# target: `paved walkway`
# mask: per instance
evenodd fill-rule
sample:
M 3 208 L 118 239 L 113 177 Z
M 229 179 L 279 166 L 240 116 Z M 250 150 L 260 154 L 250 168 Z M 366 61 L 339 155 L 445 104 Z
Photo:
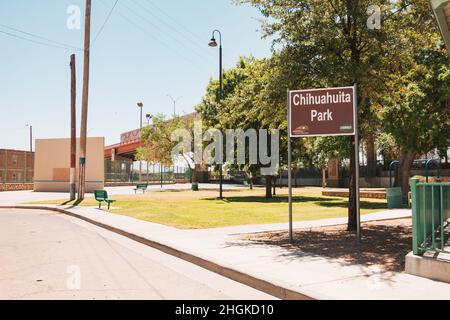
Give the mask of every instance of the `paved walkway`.
M 27 191 L 16 191 L 0 192 L 0 205 L 13 204 L 29 202 L 35 202 L 51 200 L 69 199 L 69 193 L 59 192 L 34 192 L 29 190 Z M 148 192 L 155 192 L 171 190 L 188 190 L 191 188 L 191 184 L 172 184 L 163 186 L 162 190 L 159 185 L 150 185 L 148 188 Z M 109 187 L 105 188 L 109 195 L 128 195 L 135 194 L 133 186 L 120 186 L 118 187 Z M 220 185 L 212 184 L 199 184 L 200 190 L 218 190 Z M 223 190 L 236 190 L 244 188 L 242 185 L 235 185 L 223 184 Z M 86 194 L 86 197 L 93 197 L 93 194 Z

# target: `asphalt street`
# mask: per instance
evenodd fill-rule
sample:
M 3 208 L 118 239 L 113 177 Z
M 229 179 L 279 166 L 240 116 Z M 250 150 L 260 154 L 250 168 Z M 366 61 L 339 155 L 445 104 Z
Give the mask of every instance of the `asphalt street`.
M 216 274 L 185 261 L 166 254 L 122 236 L 95 226 L 81 220 L 60 214 L 46 211 L 5 209 L 0 209 L 0 299 L 153 299 L 273 299 L 273 297 L 249 287 Z

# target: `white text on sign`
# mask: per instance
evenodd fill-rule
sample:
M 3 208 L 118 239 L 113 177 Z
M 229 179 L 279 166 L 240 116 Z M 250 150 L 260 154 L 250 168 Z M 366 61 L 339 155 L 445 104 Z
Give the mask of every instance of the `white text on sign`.
M 319 112 L 316 110 L 311 110 L 311 122 L 318 121 L 318 122 L 327 121 L 333 121 L 333 112 L 331 112 L 328 108 L 326 112 Z

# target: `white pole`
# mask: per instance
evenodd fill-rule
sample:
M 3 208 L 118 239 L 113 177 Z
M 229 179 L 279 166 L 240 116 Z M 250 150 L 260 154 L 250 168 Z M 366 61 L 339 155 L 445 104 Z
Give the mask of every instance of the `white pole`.
M 361 231 L 360 224 L 361 226 L 360 217 L 360 199 L 359 178 L 360 174 L 359 173 L 359 165 L 360 167 L 359 158 L 359 128 L 358 113 L 357 90 L 357 84 L 354 84 L 354 97 L 355 131 L 355 176 L 356 182 L 355 180 L 356 188 L 356 208 L 357 230 L 357 238 L 358 244 L 361 240 Z
M 288 178 L 289 200 L 289 242 L 293 244 L 293 232 L 292 199 L 292 178 L 291 171 L 292 173 L 291 166 L 292 166 L 291 159 L 291 125 L 290 120 L 291 114 L 290 116 L 291 108 L 290 93 L 288 89 L 287 91 L 287 105 L 288 131 L 287 135 L 288 143 Z

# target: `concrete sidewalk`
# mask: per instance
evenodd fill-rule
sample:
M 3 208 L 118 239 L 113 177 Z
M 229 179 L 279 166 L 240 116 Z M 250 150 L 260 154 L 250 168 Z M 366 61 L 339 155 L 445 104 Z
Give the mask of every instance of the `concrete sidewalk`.
M 300 252 L 291 252 L 279 247 L 257 244 L 243 240 L 235 234 L 286 229 L 282 224 L 245 226 L 198 230 L 182 230 L 109 213 L 98 209 L 82 207 L 71 208 L 53 207 L 61 212 L 75 216 L 176 256 L 280 298 L 303 299 L 446 299 L 450 296 L 450 285 L 406 274 L 393 272 L 384 272 L 362 265 L 348 264 L 332 259 Z M 410 216 L 410 210 L 400 210 L 364 215 L 364 221 L 383 219 L 402 218 Z M 346 219 L 328 219 L 296 223 L 296 228 L 303 228 L 344 223 Z M 33 206 L 40 208 L 44 206 Z
M 68 199 L 69 197 L 69 193 L 61 192 L 35 192 L 31 190 L 24 191 L 10 191 L 0 192 L 0 205 L 12 205 L 20 203 L 24 203 L 46 201 Z M 171 184 L 167 185 L 163 185 L 163 189 L 158 185 L 149 185 L 147 192 L 157 192 L 171 190 L 190 190 L 192 184 Z M 105 188 L 109 195 L 133 195 L 135 194 L 133 186 L 120 186 L 118 187 L 109 187 Z M 199 184 L 200 190 L 218 190 L 220 185 L 214 184 Z M 247 188 L 241 185 L 225 184 L 223 186 L 223 190 L 237 190 Z M 93 194 L 86 194 L 87 198 L 93 197 Z

